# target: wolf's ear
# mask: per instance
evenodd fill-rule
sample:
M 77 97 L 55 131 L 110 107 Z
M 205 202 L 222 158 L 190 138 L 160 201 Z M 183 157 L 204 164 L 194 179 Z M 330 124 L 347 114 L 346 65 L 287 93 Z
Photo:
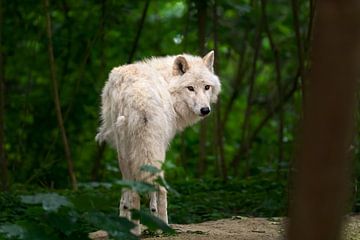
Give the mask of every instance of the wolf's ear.
M 203 57 L 203 60 L 205 64 L 211 72 L 213 72 L 214 56 L 214 52 L 213 50 L 211 51 Z
M 187 60 L 182 56 L 177 56 L 174 62 L 173 69 L 173 75 L 183 75 L 187 70 L 188 72 L 189 66 Z

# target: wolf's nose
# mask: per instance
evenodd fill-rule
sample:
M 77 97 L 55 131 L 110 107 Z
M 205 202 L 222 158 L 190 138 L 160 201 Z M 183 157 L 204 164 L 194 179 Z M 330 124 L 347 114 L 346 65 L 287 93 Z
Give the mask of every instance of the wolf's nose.
M 202 116 L 204 116 L 210 113 L 210 108 L 208 107 L 203 107 L 205 108 L 201 108 L 200 111 Z

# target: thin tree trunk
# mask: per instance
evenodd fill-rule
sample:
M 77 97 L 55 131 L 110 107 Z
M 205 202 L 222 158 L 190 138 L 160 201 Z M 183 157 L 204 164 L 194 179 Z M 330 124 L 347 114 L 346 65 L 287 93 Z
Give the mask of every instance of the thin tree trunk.
M 207 2 L 205 1 L 197 0 L 196 3 L 197 10 L 198 26 L 198 35 L 199 53 L 201 56 L 205 55 L 205 44 L 206 30 L 207 8 Z M 198 176 L 200 177 L 204 174 L 206 167 L 206 154 L 207 132 L 207 124 L 208 124 L 206 119 L 203 119 L 200 124 L 199 153 L 198 172 Z
M 254 56 L 252 62 L 251 73 L 249 79 L 249 87 L 247 99 L 247 105 L 245 111 L 243 123 L 241 133 L 241 142 L 240 146 L 246 148 L 248 144 L 248 133 L 250 125 L 250 120 L 252 109 L 253 92 L 254 88 L 255 81 L 256 75 L 256 70 L 258 58 L 260 54 L 262 32 L 263 30 L 263 18 L 262 14 L 259 20 L 257 31 L 254 42 Z M 232 164 L 234 171 L 234 175 L 237 175 L 238 171 L 238 167 L 240 160 L 241 156 L 236 156 L 232 162 Z M 245 171 L 248 175 L 250 166 L 249 165 L 249 161 L 247 158 L 246 163 L 246 169 Z
M 349 149 L 353 129 L 354 119 L 356 83 L 359 76 L 360 60 L 360 1 L 327 0 L 317 2 L 317 11 L 314 29 L 314 39 L 312 47 L 313 54 L 310 75 L 311 84 L 309 84 L 305 100 L 304 118 L 302 125 L 303 129 L 300 141 L 300 150 L 295 160 L 296 173 L 294 175 L 294 182 L 295 186 L 292 205 L 290 214 L 291 218 L 288 235 L 290 240 L 334 240 L 341 239 L 342 222 L 346 203 L 349 178 L 348 168 L 350 164 L 349 157 Z
M 144 24 L 150 2 L 150 0 L 146 0 L 145 4 L 140 21 L 139 20 L 139 25 L 135 38 L 127 63 L 131 63 L 132 62 L 135 55 L 136 49 L 137 51 L 138 44 L 141 34 Z
M 59 78 L 59 84 L 67 78 L 69 70 L 69 66 L 71 54 L 72 44 L 72 28 L 73 24 L 71 22 L 69 15 L 70 8 L 69 5 L 66 0 L 62 0 L 61 3 L 63 11 L 64 21 L 64 26 L 67 30 L 67 34 L 65 39 L 64 37 L 64 41 L 66 44 L 66 49 L 64 49 L 64 50 L 66 54 L 64 57 L 62 69 L 62 75 L 60 80 Z
M 184 131 L 180 133 L 180 160 L 181 164 L 184 169 L 186 168 L 187 161 L 186 146 L 186 130 L 184 130 Z M 187 2 L 186 0 L 187 6 L 187 11 L 185 20 L 185 24 L 183 36 L 184 36 L 183 41 L 183 52 L 187 52 L 188 40 L 189 25 L 190 19 L 190 13 L 191 1 L 189 0 Z
M 266 7 L 267 0 L 261 0 L 261 3 L 262 13 L 264 17 L 264 26 L 271 48 L 274 57 L 275 63 L 276 82 L 278 94 L 278 101 L 282 101 L 283 99 L 282 81 L 281 70 L 281 66 L 280 61 L 279 52 L 278 48 L 274 42 L 271 31 L 269 27 L 267 16 Z M 284 124 L 284 115 L 283 110 L 281 107 L 278 112 L 279 123 L 278 130 L 278 139 L 279 143 L 278 148 L 278 153 L 277 172 L 277 176 L 279 176 L 280 168 L 280 166 L 283 161 L 283 146 Z
M 316 1 L 314 0 L 309 0 L 310 10 L 309 17 L 308 28 L 306 36 L 306 43 L 304 47 L 304 50 L 307 57 L 311 56 L 310 55 L 311 49 L 311 44 L 313 32 L 314 19 L 315 15 L 316 5 Z
M 46 29 L 48 41 L 48 51 L 50 66 L 51 81 L 54 100 L 55 109 L 58 123 L 61 134 L 64 147 L 65 156 L 67 161 L 68 171 L 72 186 L 73 190 L 77 190 L 77 182 L 76 177 L 74 171 L 73 162 L 69 145 L 64 126 L 59 97 L 57 80 L 56 79 L 56 69 L 54 56 L 53 51 L 52 36 L 51 21 L 49 9 L 49 0 L 44 0 L 44 4 L 46 21 Z
M 5 105 L 4 103 L 5 97 L 4 99 L 5 87 L 5 71 L 4 54 L 3 52 L 5 48 L 4 49 L 3 32 L 3 19 L 4 9 L 3 0 L 0 0 L 0 150 L 1 178 L 1 182 L 2 190 L 5 190 L 4 191 L 8 189 L 8 165 L 5 153 L 5 149 L 4 144 L 5 146 L 4 137 L 4 109 Z
M 187 10 L 185 18 L 185 26 L 183 36 L 183 52 L 186 52 L 188 48 L 188 38 L 189 28 L 190 16 L 191 0 L 187 0 L 186 2 L 187 6 Z
M 216 127 L 216 133 L 215 135 L 216 139 L 215 143 L 217 147 L 218 163 L 220 175 L 225 183 L 227 180 L 227 169 L 225 161 L 224 150 L 224 140 L 222 124 L 221 117 L 221 98 L 219 95 L 218 101 L 216 105 L 216 119 L 215 123 Z M 218 17 L 217 0 L 214 0 L 213 9 L 213 34 L 214 44 L 215 56 L 214 69 L 217 74 L 220 75 L 219 69 L 219 65 L 218 42 Z
M 223 129 L 224 129 L 228 120 L 229 115 L 236 100 L 240 92 L 240 91 L 246 71 L 245 70 L 245 60 L 246 56 L 247 48 L 248 45 L 246 44 L 248 36 L 248 31 L 246 31 L 244 35 L 244 38 L 242 42 L 242 46 L 240 52 L 240 56 L 238 62 L 237 69 L 235 77 L 233 81 L 232 89 L 233 89 L 232 93 L 224 111 L 224 117 L 223 115 L 222 125 Z
M 233 162 L 237 159 L 238 159 L 242 156 L 246 155 L 248 151 L 251 147 L 253 142 L 262 129 L 268 122 L 279 110 L 283 108 L 283 107 L 291 98 L 294 94 L 298 88 L 298 80 L 300 76 L 299 69 L 298 72 L 294 78 L 292 85 L 289 91 L 288 91 L 286 95 L 285 93 L 283 99 L 278 103 L 276 107 L 272 108 L 260 122 L 254 129 L 255 129 L 251 135 L 248 139 L 247 145 L 242 145 L 238 150 L 232 161 Z
M 105 77 L 106 58 L 105 57 L 105 30 L 106 8 L 106 0 L 102 0 L 101 3 L 101 8 L 100 29 L 100 47 L 101 51 L 100 62 L 101 60 L 99 78 L 101 79 Z M 101 143 L 100 145 L 97 145 L 95 158 L 94 161 L 93 167 L 91 173 L 91 179 L 94 181 L 99 181 L 100 177 L 100 174 L 102 167 L 101 163 L 105 149 L 105 143 Z
M 306 93 L 306 79 L 304 57 L 304 50 L 300 29 L 299 14 L 298 16 L 299 9 L 299 5 L 298 0 L 291 0 L 292 9 L 293 17 L 294 30 L 295 32 L 297 51 L 298 57 L 298 62 L 300 70 L 300 74 L 301 78 L 300 77 L 301 82 L 302 98 L 302 104 L 304 108 L 304 101 Z

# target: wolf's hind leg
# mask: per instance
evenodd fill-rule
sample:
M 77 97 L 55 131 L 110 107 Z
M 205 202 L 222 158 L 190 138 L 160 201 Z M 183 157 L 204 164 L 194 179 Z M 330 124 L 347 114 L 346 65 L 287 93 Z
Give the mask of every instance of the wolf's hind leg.
M 131 214 L 130 209 L 131 205 L 130 200 L 130 190 L 124 189 L 123 188 L 121 197 L 120 201 L 120 205 L 119 208 L 120 216 L 123 217 L 128 218 L 126 219 L 131 220 Z
M 140 197 L 138 193 L 134 191 L 131 191 L 130 194 L 131 194 L 130 201 L 131 209 L 141 210 L 140 209 Z M 138 236 L 142 235 L 141 234 L 141 229 L 140 220 L 132 220 L 135 225 L 137 225 L 130 231 L 134 234 Z
M 150 209 L 151 213 L 155 216 L 158 216 L 158 209 L 157 192 L 152 192 L 149 194 L 150 198 Z
M 158 201 L 157 207 L 158 205 L 158 214 L 161 220 L 163 220 L 167 225 L 168 223 L 167 206 L 167 191 L 163 186 L 159 186 L 158 193 L 157 197 L 158 197 L 157 201 Z

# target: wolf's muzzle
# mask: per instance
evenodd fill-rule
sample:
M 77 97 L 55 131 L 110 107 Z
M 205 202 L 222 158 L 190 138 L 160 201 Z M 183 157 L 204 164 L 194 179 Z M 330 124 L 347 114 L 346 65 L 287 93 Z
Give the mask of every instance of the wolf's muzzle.
M 210 108 L 209 107 L 205 107 L 200 109 L 201 115 L 201 116 L 205 116 L 209 114 L 210 112 Z

